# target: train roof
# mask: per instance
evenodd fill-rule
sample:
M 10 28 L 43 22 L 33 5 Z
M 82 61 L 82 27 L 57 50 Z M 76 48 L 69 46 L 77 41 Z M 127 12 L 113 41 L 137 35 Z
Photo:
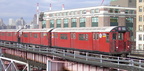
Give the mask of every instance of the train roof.
M 17 32 L 21 29 L 1 29 L 0 32 Z
M 53 29 L 51 28 L 47 29 L 23 29 L 19 31 L 21 32 L 48 32 Z
M 112 26 L 108 27 L 89 27 L 75 28 L 57 28 L 52 31 L 53 32 L 110 32 L 114 29 L 118 28 L 118 26 Z

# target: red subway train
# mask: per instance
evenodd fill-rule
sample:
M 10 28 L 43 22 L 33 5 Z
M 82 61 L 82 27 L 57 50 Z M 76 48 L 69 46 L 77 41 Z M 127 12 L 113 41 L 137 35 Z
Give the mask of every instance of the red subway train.
M 92 27 L 74 28 L 59 28 L 51 29 L 53 28 L 47 29 L 30 29 L 12 30 L 0 30 L 0 41 L 3 42 L 17 43 L 27 45 L 43 46 L 45 47 L 58 48 L 65 49 L 76 50 L 81 51 L 98 53 L 109 54 L 128 54 L 131 50 L 130 36 L 130 32 L 127 27 L 123 26 L 114 26 L 110 27 Z

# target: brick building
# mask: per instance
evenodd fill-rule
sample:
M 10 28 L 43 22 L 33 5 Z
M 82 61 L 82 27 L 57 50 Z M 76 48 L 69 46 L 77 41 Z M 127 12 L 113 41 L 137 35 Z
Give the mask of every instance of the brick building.
M 98 6 L 96 7 L 89 7 L 85 8 L 71 9 L 67 10 L 55 11 L 44 12 L 44 22 L 43 20 L 40 24 L 40 28 L 59 28 L 76 27 L 95 27 L 112 26 L 125 26 L 130 27 L 128 28 L 134 32 L 136 31 L 132 29 L 135 29 L 136 17 L 136 8 L 123 7 L 111 6 Z M 135 33 L 134 34 L 135 36 Z

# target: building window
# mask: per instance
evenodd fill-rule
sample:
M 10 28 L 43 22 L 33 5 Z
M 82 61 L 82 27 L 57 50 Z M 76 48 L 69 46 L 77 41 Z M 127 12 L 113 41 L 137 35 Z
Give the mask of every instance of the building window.
M 92 17 L 92 25 L 90 26 L 94 27 L 98 27 L 98 17 Z
M 80 27 L 85 27 L 85 25 L 86 19 L 84 18 L 80 18 Z
M 118 26 L 118 17 L 111 17 L 110 20 L 110 26 Z
M 144 24 L 143 26 L 143 31 L 144 29 Z
M 54 20 L 50 20 L 50 28 L 54 28 Z
M 86 10 L 83 10 L 82 14 L 86 14 Z
M 129 12 L 130 14 L 134 14 L 134 10 L 130 10 Z
M 99 9 L 95 9 L 95 13 L 99 13 Z
M 139 6 L 139 12 L 142 12 L 142 6 Z
M 142 44 L 139 44 L 139 50 L 142 50 Z
M 143 36 L 143 42 L 144 40 L 144 34 Z
M 119 13 L 119 9 L 115 9 L 115 13 Z
M 132 2 L 132 0 L 129 0 L 129 2 Z
M 142 34 L 139 34 L 139 39 L 141 42 L 142 38 Z
M 60 34 L 60 38 L 63 39 L 68 39 L 67 36 L 67 34 Z
M 93 10 L 92 8 L 91 13 L 95 13 L 94 8 Z
M 139 0 L 139 2 L 142 2 L 142 0 Z
M 139 25 L 139 31 L 142 31 L 142 25 Z
M 109 9 L 109 13 L 113 13 L 113 9 Z
M 128 14 L 129 12 L 129 10 L 125 10 L 125 14 Z
M 46 21 L 42 21 L 42 28 L 46 28 Z
M 71 23 L 71 27 L 76 27 L 77 23 L 77 19 L 74 18 L 70 20 L 73 21 Z
M 68 19 L 64 19 L 64 27 L 68 27 Z
M 139 22 L 142 22 L 142 16 L 140 14 L 139 18 Z
M 57 28 L 61 27 L 61 20 L 59 19 L 57 19 Z

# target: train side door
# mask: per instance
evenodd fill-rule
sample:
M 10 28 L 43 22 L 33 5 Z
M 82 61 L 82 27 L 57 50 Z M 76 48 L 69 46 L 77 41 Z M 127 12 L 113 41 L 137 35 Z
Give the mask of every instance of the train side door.
M 99 34 L 94 32 L 93 33 L 93 44 L 92 42 L 93 46 L 93 50 L 99 51 Z
M 117 50 L 120 51 L 124 51 L 126 46 L 126 44 L 124 40 L 124 34 L 126 33 L 118 33 L 118 43 Z
M 76 33 L 72 32 L 71 35 L 71 41 L 70 39 L 71 42 L 70 47 L 73 48 L 75 47 L 76 35 Z
M 116 50 L 116 46 L 118 45 L 117 36 L 118 33 L 114 32 L 112 34 L 112 41 L 110 42 L 111 46 L 111 52 L 115 52 Z

